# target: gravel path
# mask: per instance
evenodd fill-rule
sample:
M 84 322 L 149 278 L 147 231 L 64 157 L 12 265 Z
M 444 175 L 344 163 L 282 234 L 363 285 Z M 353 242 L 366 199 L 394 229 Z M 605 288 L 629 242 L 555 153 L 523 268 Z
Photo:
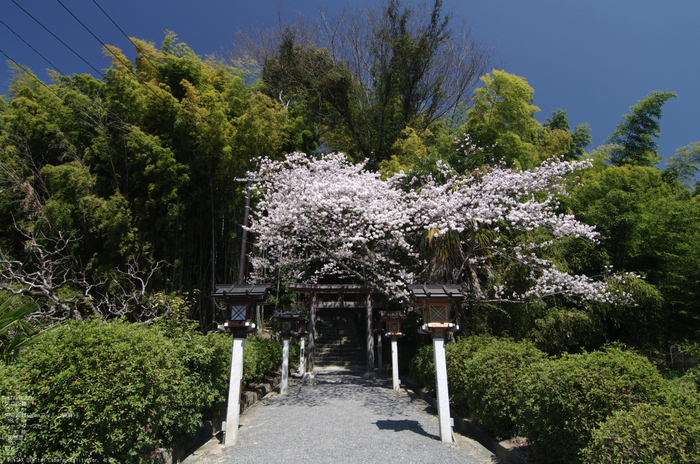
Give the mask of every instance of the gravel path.
M 391 389 L 390 380 L 365 381 L 360 376 L 332 373 L 317 374 L 315 380 L 304 383 L 292 379 L 286 396 L 272 393 L 241 415 L 237 445 L 223 448 L 215 438 L 186 460 L 182 464 L 209 464 L 306 462 L 321 463 L 370 463 L 377 462 L 492 464 L 501 462 L 474 440 L 455 434 L 456 443 L 447 446 L 439 440 L 439 427 L 436 413 L 427 403 L 404 390 L 396 392 Z

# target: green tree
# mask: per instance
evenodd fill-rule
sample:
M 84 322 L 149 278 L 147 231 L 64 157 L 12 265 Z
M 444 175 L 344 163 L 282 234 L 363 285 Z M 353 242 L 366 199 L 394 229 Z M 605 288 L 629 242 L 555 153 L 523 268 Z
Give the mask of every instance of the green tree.
M 602 264 L 612 265 L 614 269 L 638 273 L 646 278 L 638 287 L 630 287 L 629 291 L 636 294 L 637 305 L 622 311 L 618 308 L 608 308 L 610 338 L 620 337 L 632 344 L 662 344 L 693 336 L 699 328 L 696 282 L 700 281 L 699 265 L 700 255 L 695 245 L 700 239 L 700 203 L 690 196 L 687 188 L 674 182 L 669 184 L 663 171 L 656 168 L 630 165 L 611 166 L 604 162 L 605 153 L 598 153 L 597 165 L 582 176 L 580 185 L 573 189 L 569 206 L 584 223 L 595 224 L 601 235 Z
M 541 127 L 534 116 L 540 109 L 534 105 L 534 90 L 523 77 L 510 74 L 504 71 L 494 70 L 492 74 L 487 74 L 481 78 L 483 86 L 475 91 L 474 107 L 467 111 L 467 121 L 462 130 L 471 136 L 478 146 L 487 148 L 493 162 L 502 160 L 511 165 L 525 169 L 537 166 L 541 161 L 536 144 Z
M 567 132 L 571 135 L 571 142 L 569 150 L 564 157 L 567 159 L 580 159 L 584 153 L 584 149 L 591 144 L 592 138 L 590 132 L 591 130 L 589 124 L 580 124 L 575 126 L 573 131 L 571 130 L 568 119 L 566 110 L 559 109 L 554 111 L 551 118 L 546 118 L 543 128 L 553 130 L 559 130 Z
M 700 142 L 699 142 L 682 147 L 676 150 L 676 154 L 667 161 L 667 168 L 665 173 L 670 179 L 682 182 L 687 182 L 694 179 L 699 170 L 700 160 Z
M 628 164 L 642 166 L 655 166 L 660 160 L 655 139 L 660 137 L 660 128 L 659 121 L 662 115 L 661 111 L 662 107 L 669 99 L 677 97 L 675 93 L 668 91 L 659 92 L 654 91 L 631 108 L 631 112 L 623 117 L 623 121 L 618 126 L 615 132 L 606 141 L 613 146 L 610 152 L 610 163 L 616 166 L 620 166 Z
M 146 275 L 149 289 L 137 288 L 139 293 L 201 290 L 198 304 L 203 326 L 213 318 L 213 308 L 206 295 L 214 282 L 234 281 L 238 273 L 241 222 L 245 197 L 242 186 L 233 181 L 254 168 L 254 159 L 259 156 L 280 156 L 284 151 L 315 146 L 303 113 L 290 114 L 283 104 L 260 92 L 260 85 L 248 82 L 248 72 L 214 58 L 202 59 L 173 33 L 168 31 L 161 47 L 134 38 L 137 58 L 131 63 L 119 49 L 107 45 L 107 52 L 114 60 L 101 81 L 90 76 L 54 76 L 54 83 L 44 87 L 27 71 L 18 69 L 10 91 L 0 105 L 0 212 L 2 249 L 9 259 L 22 260 L 28 256 L 23 244 L 30 233 L 50 239 L 61 232 L 79 239 L 66 248 L 73 269 L 91 282 L 92 295 L 121 293 L 125 302 Z
M 375 168 L 395 154 L 395 145 L 409 127 L 422 134 L 442 118 L 470 100 L 470 93 L 491 56 L 468 36 L 457 37 L 450 25 L 450 16 L 442 13 L 442 0 L 435 0 L 430 6 L 404 7 L 396 0 L 390 0 L 380 11 L 368 10 L 347 11 L 335 18 L 328 18 L 316 25 L 304 19 L 280 27 L 280 31 L 272 32 L 274 47 L 250 47 L 245 52 L 256 57 L 262 65 L 262 80 L 269 95 L 291 105 L 301 107 L 302 113 L 315 123 L 320 143 L 328 148 L 345 152 L 358 159 L 369 159 L 370 167 Z

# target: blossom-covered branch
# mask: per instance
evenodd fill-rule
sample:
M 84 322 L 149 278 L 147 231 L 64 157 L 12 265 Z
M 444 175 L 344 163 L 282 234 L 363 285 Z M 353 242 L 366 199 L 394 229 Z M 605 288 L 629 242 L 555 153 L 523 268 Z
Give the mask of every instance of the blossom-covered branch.
M 538 256 L 538 251 L 566 237 L 597 241 L 597 234 L 593 227 L 580 223 L 572 215 L 560 213 L 558 198 L 566 193 L 564 180 L 567 175 L 588 166 L 587 162 L 550 161 L 533 170 L 521 171 L 500 167 L 459 176 L 443 165 L 440 183 L 429 179 L 407 191 L 399 188 L 397 179 L 383 181 L 378 174 L 366 171 L 363 164 L 352 164 L 343 154 L 333 153 L 315 158 L 294 152 L 281 161 L 261 159 L 259 171 L 250 174 L 263 179 L 262 196 L 253 215 L 250 231 L 256 234 L 258 253 L 253 257 L 254 279 L 260 280 L 269 269 L 283 278 L 316 283 L 321 277 L 351 278 L 372 286 L 393 298 L 406 298 L 408 286 L 420 275 L 422 282 L 430 278 L 425 270 L 449 259 L 452 272 L 440 274 L 465 285 L 471 300 L 526 301 L 549 295 L 567 294 L 590 300 L 609 301 L 614 298 L 604 282 L 567 273 L 548 260 Z M 528 270 L 521 278 L 529 282 L 528 290 L 518 292 L 496 285 L 490 290 L 484 287 L 494 259 L 509 260 Z M 421 239 L 426 237 L 436 246 L 444 246 L 439 259 L 421 256 Z M 522 235 L 517 245 L 499 239 L 503 233 Z

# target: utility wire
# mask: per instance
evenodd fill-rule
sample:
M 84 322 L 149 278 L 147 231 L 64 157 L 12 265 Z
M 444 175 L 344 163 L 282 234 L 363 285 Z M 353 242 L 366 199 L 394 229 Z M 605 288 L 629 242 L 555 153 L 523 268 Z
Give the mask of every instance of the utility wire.
M 60 99 L 62 98 L 57 92 L 52 89 L 45 83 L 37 77 L 28 69 L 17 62 L 9 56 L 0 48 L 0 53 L 6 57 L 6 58 L 12 62 L 18 67 L 22 69 L 25 73 L 33 78 L 45 87 Z
M 129 65 L 132 63 L 125 63 L 124 60 L 115 53 L 101 40 L 69 9 L 60 1 L 62 0 L 56 0 L 65 10 L 103 46 L 105 50 L 109 51 L 126 69 L 130 69 L 132 74 L 136 77 L 137 80 L 147 88 L 158 98 L 165 103 L 166 103 L 165 99 L 161 96 L 156 93 L 152 88 L 144 83 L 139 77 L 133 69 Z
M 13 3 L 48 32 L 85 63 L 95 71 L 99 75 L 104 78 L 104 75 L 87 61 L 79 54 L 64 42 L 52 32 L 38 20 L 14 0 L 12 0 Z
M 1 20 L 0 19 L 0 23 L 3 25 L 8 29 L 28 46 L 54 69 L 60 73 L 61 75 L 65 76 L 65 74 L 56 66 L 52 63 L 45 57 L 33 47 L 11 28 L 5 23 Z
M 133 41 L 122 29 L 111 17 L 98 3 L 96 0 L 92 0 L 93 2 L 114 25 L 134 47 L 137 51 L 139 48 Z M 156 69 L 156 65 L 152 62 L 148 56 L 144 54 L 144 58 Z

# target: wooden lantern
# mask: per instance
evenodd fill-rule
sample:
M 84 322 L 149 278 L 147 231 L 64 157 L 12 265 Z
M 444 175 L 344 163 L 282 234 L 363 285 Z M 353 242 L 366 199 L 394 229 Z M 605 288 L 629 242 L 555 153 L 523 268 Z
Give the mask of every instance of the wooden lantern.
M 255 310 L 257 305 L 267 303 L 269 285 L 217 285 L 215 291 L 212 295 L 215 299 L 224 300 L 226 303 L 227 319 L 224 325 L 225 329 L 236 334 L 247 333 L 255 330 L 256 325 L 253 321 L 255 320 Z
M 406 314 L 403 311 L 395 310 L 393 311 L 380 311 L 380 320 L 384 323 L 385 333 L 384 335 L 391 338 L 396 337 L 403 337 L 404 335 L 402 332 L 402 321 L 407 318 Z
M 296 324 L 298 336 L 302 337 L 308 334 L 308 320 L 304 318 L 299 318 L 301 319 L 298 319 Z
M 280 334 L 284 337 L 288 337 L 297 336 L 299 332 L 298 333 L 299 322 L 301 319 L 301 314 L 293 312 L 279 312 L 275 314 L 275 318 L 279 321 L 280 327 Z
M 415 285 L 410 287 L 412 294 L 413 303 L 418 306 L 422 307 L 424 323 L 421 329 L 424 333 L 435 334 L 442 334 L 455 331 L 459 328 L 456 324 L 452 322 L 452 310 L 455 302 L 463 299 L 464 295 L 462 293 L 461 286 L 455 285 Z

